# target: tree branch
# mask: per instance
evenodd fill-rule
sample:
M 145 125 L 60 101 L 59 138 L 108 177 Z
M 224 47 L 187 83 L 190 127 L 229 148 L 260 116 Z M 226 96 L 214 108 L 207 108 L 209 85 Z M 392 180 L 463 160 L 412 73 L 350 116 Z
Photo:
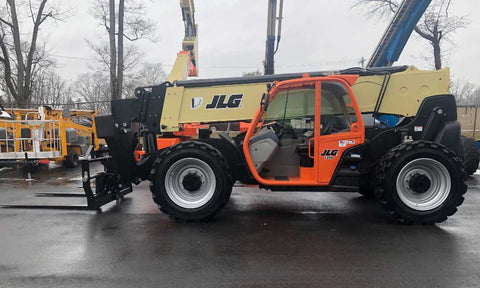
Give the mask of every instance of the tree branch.
M 4 65 L 4 76 L 5 82 L 10 93 L 15 100 L 17 96 L 18 97 L 16 86 L 14 82 L 12 80 L 12 74 L 11 67 L 8 50 L 8 49 L 3 41 L 4 37 L 0 38 L 0 49 L 2 50 L 3 58 L 2 56 L 2 61 Z
M 12 24 L 11 29 L 13 40 L 13 44 L 16 56 L 17 73 L 16 77 L 17 81 L 16 85 L 15 94 L 11 93 L 14 98 L 18 101 L 19 97 L 23 97 L 24 78 L 25 74 L 25 68 L 24 59 L 22 51 L 22 45 L 20 37 L 20 33 L 17 14 L 15 0 L 7 0 L 7 3 L 10 7 L 11 20 Z M 9 85 L 9 89 L 13 88 L 13 85 Z
M 31 71 L 34 54 L 36 50 L 36 43 L 37 41 L 39 28 L 40 26 L 46 18 L 49 18 L 43 15 L 43 11 L 45 7 L 47 0 L 42 0 L 42 1 L 37 12 L 37 15 L 34 24 L 30 47 L 27 58 L 27 61 L 25 77 L 25 84 L 26 86 L 30 86 L 31 75 L 32 71 Z
M 11 28 L 14 26 L 9 22 L 4 19 L 0 18 L 0 22 L 10 27 Z
M 432 41 L 435 39 L 432 36 L 424 32 L 417 26 L 415 26 L 414 31 L 421 36 L 421 37 L 430 41 Z

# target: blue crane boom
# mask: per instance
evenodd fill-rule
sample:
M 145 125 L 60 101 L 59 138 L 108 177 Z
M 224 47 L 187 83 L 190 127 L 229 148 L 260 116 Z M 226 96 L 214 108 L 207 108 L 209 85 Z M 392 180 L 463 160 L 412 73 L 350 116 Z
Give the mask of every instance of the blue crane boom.
M 375 67 L 392 66 L 393 63 L 397 61 L 413 31 L 416 25 L 428 7 L 432 0 L 404 0 L 398 9 L 392 21 L 385 32 L 374 53 L 368 63 L 367 67 Z

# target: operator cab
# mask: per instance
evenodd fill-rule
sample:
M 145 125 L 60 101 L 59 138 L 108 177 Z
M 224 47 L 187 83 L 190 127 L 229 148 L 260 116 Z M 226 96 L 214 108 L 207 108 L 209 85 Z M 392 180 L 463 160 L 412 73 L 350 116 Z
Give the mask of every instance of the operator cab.
M 336 81 L 323 81 L 299 85 L 295 85 L 285 89 L 281 89 L 270 102 L 255 136 L 249 138 L 249 151 L 256 170 L 261 178 L 280 180 L 305 179 L 305 175 L 309 174 L 313 175 L 317 153 L 323 154 L 323 159 L 339 158 L 338 152 L 339 144 L 338 140 L 333 140 L 334 144 L 329 144 L 331 149 L 320 150 L 320 145 L 315 143 L 328 138 L 341 139 L 343 134 L 351 132 L 352 124 L 357 123 L 357 116 L 348 91 L 343 83 Z M 352 139 L 349 143 L 356 143 Z
M 292 85 L 284 84 L 280 87 L 275 87 L 269 104 L 261 111 L 257 122 L 251 123 L 257 127 L 248 140 L 248 151 L 255 171 L 261 179 L 277 181 L 302 182 L 309 181 L 318 182 L 329 181 L 343 152 L 347 148 L 363 142 L 363 122 L 355 102 L 353 102 L 351 89 L 347 88 L 348 83 L 326 77 L 321 78 L 306 78 L 292 81 Z

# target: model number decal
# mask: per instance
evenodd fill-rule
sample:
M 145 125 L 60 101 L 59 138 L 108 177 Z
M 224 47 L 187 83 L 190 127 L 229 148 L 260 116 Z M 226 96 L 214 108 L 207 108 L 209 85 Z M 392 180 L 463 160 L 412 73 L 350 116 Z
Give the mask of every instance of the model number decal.
M 241 107 L 241 103 L 243 96 L 243 94 L 233 94 L 228 97 L 226 96 L 228 95 L 214 95 L 212 100 L 211 103 L 207 104 L 204 109 L 226 109 L 239 108 Z

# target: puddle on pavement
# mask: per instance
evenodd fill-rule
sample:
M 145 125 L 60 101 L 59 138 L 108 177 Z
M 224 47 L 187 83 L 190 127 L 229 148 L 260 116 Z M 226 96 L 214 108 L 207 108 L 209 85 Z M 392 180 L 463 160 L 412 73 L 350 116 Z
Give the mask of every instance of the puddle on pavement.
M 34 185 L 41 184 L 52 186 L 64 186 L 74 184 L 81 186 L 82 177 L 81 176 L 81 168 L 79 167 L 71 169 L 67 169 L 60 165 L 52 163 L 54 164 L 44 165 L 37 167 L 29 174 L 21 167 L 11 168 L 13 167 L 0 167 L 0 184 L 7 184 L 17 187 L 26 187 Z M 93 174 L 96 170 L 101 171 L 101 165 L 92 165 L 91 170 Z

